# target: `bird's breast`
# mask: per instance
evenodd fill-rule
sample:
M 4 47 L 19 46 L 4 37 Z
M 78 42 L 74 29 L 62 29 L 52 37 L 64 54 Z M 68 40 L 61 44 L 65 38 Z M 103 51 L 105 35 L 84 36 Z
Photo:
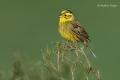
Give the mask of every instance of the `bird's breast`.
M 73 30 L 70 30 L 69 26 L 65 25 L 60 25 L 59 28 L 59 32 L 63 38 L 67 39 L 66 40 L 74 42 L 78 40 L 77 39 L 76 35 L 73 35 L 75 34 L 71 31 Z

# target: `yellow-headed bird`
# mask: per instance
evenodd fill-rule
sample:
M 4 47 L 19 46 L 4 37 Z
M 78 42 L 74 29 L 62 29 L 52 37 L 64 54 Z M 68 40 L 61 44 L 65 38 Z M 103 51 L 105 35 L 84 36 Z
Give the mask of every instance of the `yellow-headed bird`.
M 59 32 L 63 38 L 64 38 L 68 41 L 75 42 L 81 42 L 87 47 L 88 47 L 89 37 L 87 33 L 83 27 L 81 27 L 80 23 L 77 21 L 73 13 L 69 10 L 64 10 L 60 13 L 59 20 Z M 94 57 L 96 57 L 92 50 L 89 48 L 89 49 Z

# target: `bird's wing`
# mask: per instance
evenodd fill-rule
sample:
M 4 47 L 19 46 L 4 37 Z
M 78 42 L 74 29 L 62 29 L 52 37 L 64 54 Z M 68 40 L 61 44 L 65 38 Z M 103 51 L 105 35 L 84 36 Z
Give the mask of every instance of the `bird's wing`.
M 71 29 L 77 36 L 82 42 L 90 40 L 89 39 L 89 37 L 87 33 L 83 27 L 81 27 L 80 23 L 77 21 L 71 22 L 72 26 L 70 27 L 73 29 Z

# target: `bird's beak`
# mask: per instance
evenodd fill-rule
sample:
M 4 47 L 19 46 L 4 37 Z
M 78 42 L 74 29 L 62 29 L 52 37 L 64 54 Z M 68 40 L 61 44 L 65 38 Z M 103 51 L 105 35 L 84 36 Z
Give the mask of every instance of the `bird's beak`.
M 59 14 L 59 19 L 61 17 Z
M 61 14 L 58 15 L 60 19 L 61 15 Z

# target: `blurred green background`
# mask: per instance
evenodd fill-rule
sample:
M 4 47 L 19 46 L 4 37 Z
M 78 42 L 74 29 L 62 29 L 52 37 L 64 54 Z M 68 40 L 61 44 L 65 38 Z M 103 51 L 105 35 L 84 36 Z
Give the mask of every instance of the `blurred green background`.
M 0 0 L 0 70 L 4 75 L 7 79 L 10 75 L 11 70 L 13 61 L 12 57 L 14 52 L 15 53 L 19 53 L 27 57 L 27 60 L 31 60 L 31 62 L 39 60 L 41 52 L 41 48 L 45 48 L 48 45 L 54 45 L 55 42 L 59 41 L 63 40 L 62 39 L 57 31 L 58 29 L 58 16 L 61 10 L 68 9 L 69 9 L 74 12 L 77 18 L 85 28 L 89 34 L 90 36 L 91 41 L 91 45 L 95 52 L 97 56 L 97 58 L 95 62 L 96 63 L 98 68 L 100 69 L 102 77 L 105 80 L 112 80 L 116 79 L 119 80 L 120 64 L 120 47 L 119 43 L 120 39 L 119 35 L 120 33 L 120 5 L 116 2 L 115 4 L 119 5 L 116 7 L 98 7 L 97 4 L 102 3 L 104 3 L 104 0 L 91 0 L 93 1 L 87 0 L 78 0 L 80 1 L 74 0 L 17 0 Z

